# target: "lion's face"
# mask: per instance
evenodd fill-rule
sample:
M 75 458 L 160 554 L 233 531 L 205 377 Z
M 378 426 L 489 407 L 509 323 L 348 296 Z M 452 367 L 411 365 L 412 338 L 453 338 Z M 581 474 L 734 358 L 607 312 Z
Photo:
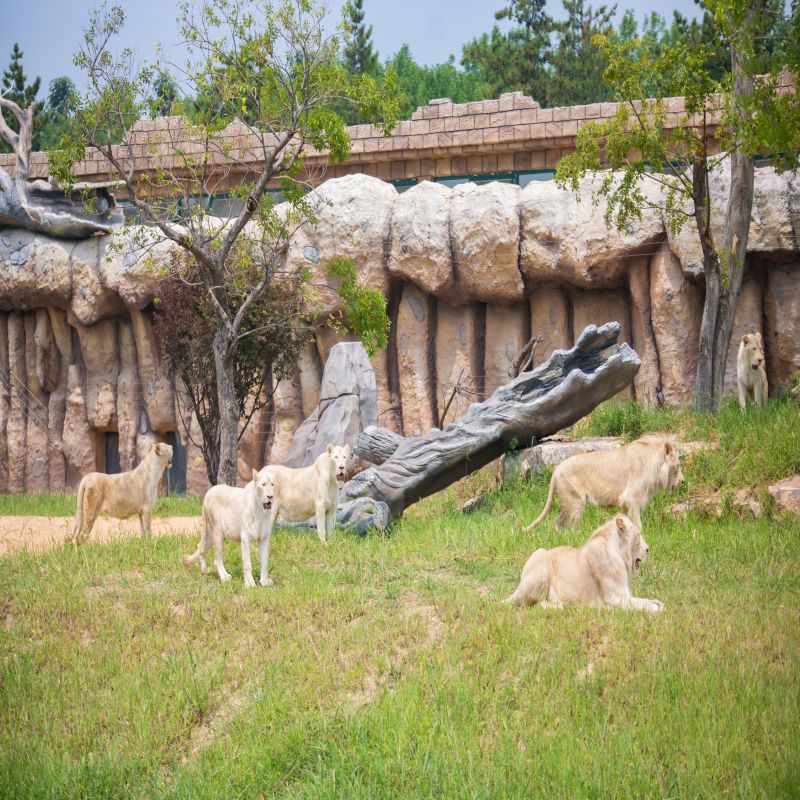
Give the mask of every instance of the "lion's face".
M 163 443 L 156 443 L 150 446 L 150 452 L 155 452 L 160 462 L 164 468 L 170 468 L 172 464 L 173 454 L 173 446 Z
M 253 470 L 253 479 L 257 506 L 266 511 L 272 509 L 275 497 L 275 476 L 269 468 L 264 468 L 259 472 Z
M 616 524 L 623 542 L 629 554 L 629 558 L 630 568 L 632 572 L 638 571 L 641 565 L 648 556 L 649 548 L 640 531 L 632 521 L 626 515 L 618 515 L 615 519 Z
M 762 337 L 760 333 L 750 334 L 744 336 L 741 341 L 742 349 L 745 355 L 747 366 L 752 370 L 757 370 L 763 366 L 765 362 Z
M 329 454 L 331 463 L 333 464 L 337 482 L 341 484 L 346 480 L 347 468 L 347 464 L 350 453 L 350 449 L 349 445 L 341 446 L 336 446 L 329 444 L 327 449 Z

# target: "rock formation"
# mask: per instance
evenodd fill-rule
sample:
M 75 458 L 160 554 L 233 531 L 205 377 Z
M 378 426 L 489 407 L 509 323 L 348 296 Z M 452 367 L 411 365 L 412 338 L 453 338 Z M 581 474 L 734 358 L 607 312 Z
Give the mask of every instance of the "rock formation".
M 615 321 L 643 364 L 624 394 L 649 404 L 687 405 L 692 395 L 703 292 L 696 245 L 690 225 L 674 238 L 655 211 L 621 233 L 605 229 L 602 207 L 592 207 L 590 181 L 582 185 L 581 200 L 548 182 L 533 181 L 524 188 L 501 184 L 447 186 L 424 182 L 400 194 L 392 185 L 364 175 L 351 175 L 322 184 L 312 195 L 317 220 L 296 232 L 287 256 L 290 265 L 310 267 L 320 288 L 316 330 L 291 377 L 275 385 L 269 404 L 244 437 L 238 472 L 243 480 L 253 466 L 310 456 L 317 446 L 308 417 L 332 398 L 323 387 L 323 370 L 337 344 L 348 339 L 325 325 L 321 312 L 333 309 L 333 294 L 321 267 L 340 255 L 354 258 L 361 278 L 385 292 L 393 325 L 388 348 L 371 359 L 377 396 L 377 424 L 407 438 L 460 420 L 471 407 L 507 381 L 515 352 L 534 335 L 543 337 L 535 356 L 539 365 L 556 349 L 569 349 L 586 324 Z M 154 270 L 167 256 L 171 246 L 161 242 L 140 253 L 128 230 L 75 242 L 16 228 L 0 229 L 0 491 L 73 489 L 84 470 L 105 467 L 105 446 L 116 433 L 121 468 L 130 468 L 150 440 L 176 437 L 186 450 L 188 490 L 202 493 L 207 485 L 194 415 L 184 407 L 170 366 L 156 347 L 149 306 L 154 290 Z M 727 391 L 732 391 L 738 337 L 749 331 L 763 331 L 771 392 L 781 390 L 800 367 L 800 177 L 765 168 L 756 169 L 756 196 L 747 265 L 728 362 Z M 724 193 L 728 178 L 723 169 L 713 177 Z

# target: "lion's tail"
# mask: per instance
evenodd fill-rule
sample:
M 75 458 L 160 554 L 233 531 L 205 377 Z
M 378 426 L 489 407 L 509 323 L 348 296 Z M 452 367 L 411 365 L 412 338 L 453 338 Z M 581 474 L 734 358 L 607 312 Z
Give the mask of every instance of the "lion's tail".
M 544 508 L 538 517 L 531 523 L 525 527 L 525 530 L 531 530 L 541 523 L 551 509 L 552 504 L 555 492 L 555 485 L 556 473 L 554 472 L 550 482 L 546 503 Z
M 205 551 L 205 543 L 210 540 L 211 536 L 210 523 L 206 507 L 204 502 L 202 513 L 202 528 L 200 540 L 197 548 L 194 553 L 182 556 L 182 562 L 186 567 L 198 562 Z
M 85 484 L 85 478 L 80 482 L 77 494 L 77 506 L 76 511 L 75 526 L 72 532 L 68 532 L 65 538 L 66 542 L 74 541 L 79 542 L 81 533 L 83 529 L 84 519 L 84 506 Z

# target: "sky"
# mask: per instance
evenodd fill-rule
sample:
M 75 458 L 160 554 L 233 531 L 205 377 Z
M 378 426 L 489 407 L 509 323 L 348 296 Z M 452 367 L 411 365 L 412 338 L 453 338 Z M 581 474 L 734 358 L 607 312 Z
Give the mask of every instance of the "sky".
M 373 42 L 382 60 L 397 51 L 403 43 L 408 43 L 415 58 L 419 63 L 430 64 L 445 61 L 451 53 L 459 60 L 462 44 L 490 29 L 494 23 L 494 12 L 507 4 L 502 0 L 364 0 L 366 21 L 373 26 Z M 23 65 L 29 80 L 38 75 L 42 78 L 41 98 L 45 97 L 49 80 L 67 74 L 81 86 L 80 76 L 72 63 L 73 54 L 78 48 L 91 11 L 99 3 L 82 0 L 0 0 L 0 69 L 6 69 L 14 42 L 19 42 L 24 54 Z M 166 0 L 113 0 L 125 9 L 127 16 L 125 35 L 122 45 L 132 47 L 141 59 L 153 59 L 158 42 L 164 46 L 165 53 L 179 57 L 179 30 L 176 22 L 178 2 Z M 645 0 L 622 0 L 618 4 L 618 18 L 626 8 L 632 8 L 638 18 L 655 9 L 669 20 L 675 8 L 689 18 L 697 16 L 698 8 L 692 0 L 670 0 L 656 4 Z M 548 0 L 548 10 L 554 17 L 564 16 L 561 0 Z M 339 3 L 329 1 L 328 5 L 335 9 Z

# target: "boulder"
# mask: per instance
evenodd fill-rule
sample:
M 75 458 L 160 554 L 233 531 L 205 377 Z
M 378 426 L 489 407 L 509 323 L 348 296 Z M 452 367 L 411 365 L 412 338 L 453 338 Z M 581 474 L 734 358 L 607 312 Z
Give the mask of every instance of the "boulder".
M 94 237 L 77 242 L 70 253 L 70 264 L 61 266 L 71 271 L 72 289 L 69 308 L 77 319 L 84 325 L 89 326 L 101 319 L 123 313 L 125 307 L 119 295 L 104 284 L 100 264 L 105 262 L 107 237 Z M 111 258 L 119 258 L 118 254 L 114 253 Z
M 116 320 L 106 319 L 89 326 L 84 325 L 70 313 L 67 318 L 71 326 L 76 330 L 80 344 L 81 354 L 86 370 L 85 401 L 90 427 L 103 431 L 115 428 L 117 422 L 116 395 L 118 372 L 117 331 Z
M 9 491 L 8 484 L 8 467 L 7 426 L 10 402 L 10 382 L 8 358 L 8 314 L 0 311 L 0 493 L 5 493 Z
M 485 321 L 481 306 L 476 305 L 455 309 L 441 301 L 437 307 L 436 339 L 435 343 L 438 411 L 441 427 L 458 419 L 466 413 L 470 404 L 480 400 L 483 383 L 482 373 L 483 369 L 482 359 Z M 452 396 L 446 417 L 443 410 Z
M 50 393 L 48 401 L 48 419 L 47 444 L 49 453 L 48 464 L 50 492 L 61 493 L 67 489 L 67 471 L 62 438 L 64 428 L 66 409 L 66 389 L 60 387 Z
M 530 297 L 531 335 L 541 337 L 541 342 L 537 345 L 535 357 L 535 365 L 542 363 L 556 350 L 562 350 L 569 349 L 573 343 L 572 329 L 570 323 L 570 310 L 568 298 L 562 289 L 544 287 L 535 289 Z
M 177 430 L 174 409 L 174 392 L 168 363 L 160 356 L 151 322 L 139 309 L 131 308 L 130 312 L 137 357 L 139 378 L 141 385 L 144 403 L 151 429 L 160 433 L 164 433 Z
M 536 284 L 547 282 L 583 288 L 611 288 L 621 282 L 628 267 L 628 257 L 652 252 L 654 243 L 663 237 L 664 225 L 658 212 L 644 208 L 642 219 L 631 223 L 624 231 L 608 228 L 604 220 L 606 205 L 603 199 L 595 206 L 591 195 L 600 185 L 600 177 L 581 181 L 578 193 L 560 189 L 554 182 L 532 181 L 519 194 L 520 221 L 520 267 L 525 277 Z M 656 185 L 645 180 L 641 190 L 653 195 L 654 203 L 658 201 Z
M 322 369 L 322 363 L 318 352 L 311 338 L 300 354 L 298 362 L 298 381 L 301 400 L 301 412 L 304 419 L 311 415 L 319 404 Z
M 763 292 L 761 284 L 752 277 L 748 277 L 742 284 L 736 307 L 734 323 L 726 364 L 724 387 L 724 393 L 737 395 L 737 356 L 742 337 L 746 334 L 763 333 L 762 316 L 762 298 Z
M 518 186 L 496 182 L 480 185 L 469 182 L 456 186 L 452 191 L 450 205 L 450 231 L 453 255 L 460 293 L 466 300 L 505 303 L 524 300 L 525 291 L 518 263 L 520 226 L 517 202 L 520 191 Z
M 295 434 L 289 454 L 285 461 L 286 465 L 296 468 L 311 465 L 329 444 L 354 447 L 359 434 L 368 426 L 377 424 L 377 390 L 375 375 L 362 343 L 340 343 L 333 348 L 324 370 L 320 391 L 320 402 L 318 408 L 304 421 Z
M 112 236 L 103 238 L 100 256 L 100 274 L 103 284 L 118 295 L 127 308 L 143 309 L 157 295 L 157 286 L 164 267 L 168 265 L 173 254 L 181 252 L 178 246 L 169 241 L 162 239 L 155 228 L 130 228 L 124 227 Z
M 337 283 L 325 275 L 324 266 L 335 258 L 346 257 L 354 260 L 360 282 L 388 294 L 388 274 L 384 267 L 384 243 L 389 237 L 389 222 L 398 193 L 394 186 L 376 178 L 361 174 L 353 174 L 327 181 L 309 194 L 306 199 L 314 209 L 315 220 L 300 227 L 291 238 L 287 256 L 287 264 L 290 269 L 311 269 L 315 294 L 312 306 L 316 313 L 327 314 L 338 308 Z
M 748 238 L 747 253 L 784 254 L 796 253 L 800 250 L 793 225 L 793 205 L 798 194 L 797 179 L 792 173 L 777 174 L 772 166 L 755 169 L 753 208 Z M 680 261 L 683 269 L 686 273 L 698 276 L 703 274 L 703 256 L 696 225 L 691 216 L 677 235 L 673 235 L 668 224 L 666 226 L 670 248 Z M 730 161 L 726 158 L 717 170 L 711 172 L 709 187 L 712 204 L 711 227 L 714 241 L 721 247 L 726 211 L 730 188 Z M 692 212 L 692 206 L 689 202 L 685 208 L 688 214 Z
M 442 296 L 451 292 L 454 286 L 453 266 L 451 260 L 450 227 L 449 223 L 451 190 L 442 184 L 424 181 L 400 194 L 394 204 L 391 221 L 391 239 L 388 269 L 395 277 L 410 281 L 423 291 L 433 295 Z
M 353 334 L 345 333 L 333 329 L 327 325 L 322 325 L 315 330 L 315 338 L 320 364 L 325 365 L 332 349 L 335 345 L 341 342 L 353 342 L 357 341 L 357 337 Z
M 25 491 L 31 493 L 45 493 L 49 490 L 48 441 L 48 399 L 39 380 L 37 369 L 37 359 L 36 336 L 37 316 L 35 312 L 29 312 L 24 315 L 25 337 L 25 349 L 27 408 Z
M 800 516 L 800 475 L 795 475 L 769 486 L 768 491 L 774 502 L 775 508 L 778 513 L 789 513 L 795 516 Z
M 119 322 L 119 369 L 116 387 L 116 414 L 119 443 L 120 466 L 122 471 L 132 470 L 137 463 L 136 441 L 142 414 L 142 402 L 137 364 L 136 350 L 131 323 L 124 321 Z
M 661 380 L 665 403 L 674 407 L 686 407 L 690 405 L 693 394 L 697 363 L 698 340 L 702 313 L 702 288 L 689 281 L 682 271 L 680 263 L 667 245 L 662 245 L 650 261 L 650 291 L 652 327 L 658 350 L 661 373 Z
M 0 308 L 7 310 L 21 310 L 45 306 L 54 306 L 64 309 L 68 307 L 71 295 L 70 255 L 75 242 L 53 239 L 20 229 L 2 229 L 0 233 Z
M 27 397 L 25 355 L 25 334 L 23 314 L 11 313 L 8 317 L 8 369 L 10 389 L 9 408 L 6 428 L 8 463 L 8 486 L 11 493 L 25 492 L 27 408 L 28 404 Z
M 397 351 L 403 426 L 403 434 L 408 437 L 422 434 L 434 427 L 433 406 L 435 388 L 431 374 L 432 366 L 429 361 L 428 335 L 432 301 L 422 292 L 411 284 L 404 284 L 397 318 Z
M 484 369 L 485 378 L 484 395 L 488 398 L 499 386 L 509 383 L 514 378 L 512 365 L 514 358 L 520 350 L 530 339 L 529 311 L 526 304 L 507 306 L 487 304 L 486 311 Z
M 636 401 L 648 407 L 655 407 L 664 403 L 664 397 L 661 382 L 660 365 L 651 316 L 650 281 L 649 260 L 646 256 L 631 260 L 628 276 L 628 284 L 630 303 L 631 345 L 640 357 L 642 363 L 639 371 L 634 379 L 634 388 Z
M 61 361 L 59 351 L 56 343 L 47 309 L 41 308 L 35 311 L 36 319 L 34 338 L 35 346 L 35 359 L 37 379 L 43 391 L 48 393 L 53 391 L 60 383 L 60 375 Z
M 295 384 L 290 380 L 286 379 L 279 381 L 273 379 L 273 434 L 267 462 L 271 464 L 284 464 L 291 448 L 294 435 L 301 422 L 299 400 Z
M 566 440 L 553 437 L 545 439 L 531 447 L 518 450 L 504 454 L 502 462 L 503 482 L 516 475 L 525 480 L 532 475 L 541 475 L 545 468 L 553 468 L 571 456 L 584 453 L 617 449 L 625 443 L 623 437 L 587 437 L 576 440 Z
M 793 373 L 800 373 L 800 261 L 790 265 L 774 266 L 768 272 L 764 297 L 764 327 L 768 382 L 771 390 L 787 387 Z
M 69 365 L 65 418 L 62 437 L 63 445 L 63 453 L 67 463 L 67 486 L 75 488 L 82 477 L 89 472 L 96 470 L 94 441 L 89 428 L 80 366 L 76 364 Z
M 690 512 L 700 512 L 720 518 L 728 509 L 739 514 L 750 515 L 755 518 L 760 518 L 763 513 L 763 506 L 756 498 L 750 489 L 738 489 L 731 495 L 715 492 L 710 495 L 695 497 L 669 506 L 667 510 L 670 514 L 681 517 Z
M 630 321 L 630 315 L 626 293 L 622 290 L 574 291 L 571 296 L 573 315 L 573 340 L 577 339 L 581 332 L 590 324 L 600 325 L 610 321 L 617 321 L 620 325 L 619 341 L 631 344 Z M 631 388 L 626 388 L 617 397 L 621 399 L 627 399 L 631 397 Z

